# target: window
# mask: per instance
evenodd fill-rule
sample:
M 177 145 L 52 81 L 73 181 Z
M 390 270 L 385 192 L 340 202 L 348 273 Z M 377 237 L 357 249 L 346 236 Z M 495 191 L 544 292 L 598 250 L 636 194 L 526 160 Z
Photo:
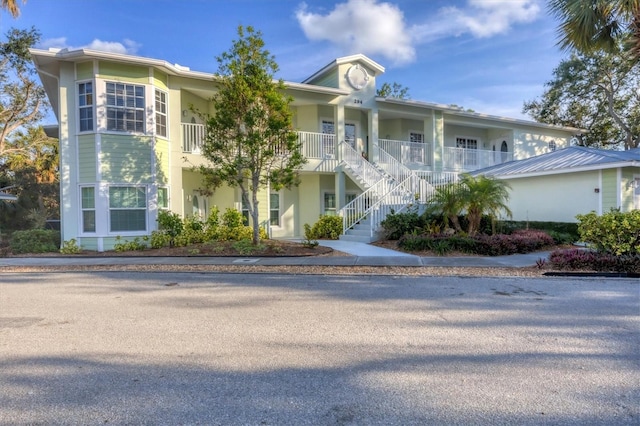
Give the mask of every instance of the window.
M 324 214 L 330 216 L 335 216 L 337 213 L 337 202 L 335 193 L 330 193 L 326 192 L 328 193 L 324 193 Z M 345 196 L 345 205 L 348 204 L 356 198 L 358 194 L 352 193 L 346 193 Z
M 548 144 L 548 147 L 551 152 L 555 151 L 557 148 L 555 140 L 551 140 Z
M 114 131 L 122 131 L 144 133 L 145 129 L 144 125 L 145 117 L 145 101 L 144 86 L 135 85 L 120 83 L 108 83 L 106 85 L 107 113 L 107 130 Z
M 159 211 L 160 210 L 168 210 L 169 206 L 168 195 L 168 188 L 164 187 L 160 187 L 159 189 L 158 187 L 157 199 L 157 203 Z
M 280 194 L 277 192 L 270 192 L 270 201 L 269 210 L 270 208 L 269 217 L 269 222 L 271 226 L 280 226 Z
M 460 148 L 471 149 L 478 149 L 478 143 L 477 139 L 463 138 L 456 138 L 456 147 Z
M 335 193 L 325 193 L 324 196 L 324 214 L 327 215 L 335 216 L 336 214 L 336 197 Z
M 415 132 L 409 132 L 409 139 L 411 143 L 410 148 L 410 155 L 409 161 L 413 163 L 425 164 L 424 153 L 424 134 Z
M 458 137 L 456 140 L 456 148 L 463 148 L 456 154 L 460 157 L 456 159 L 456 164 L 463 164 L 464 168 L 466 169 L 478 166 L 478 155 L 477 151 L 478 147 L 478 143 L 477 139 L 466 138 Z
M 82 220 L 82 232 L 89 233 L 96 232 L 95 200 L 95 187 L 81 187 L 81 198 Z
M 109 187 L 109 194 L 110 232 L 128 231 L 146 231 L 146 188 L 143 186 L 126 186 L 124 187 Z
M 327 137 L 323 137 L 322 150 L 322 158 L 335 158 L 335 146 L 334 142 L 335 138 L 335 127 L 333 122 L 326 120 L 322 120 L 322 134 L 331 135 Z
M 166 93 L 156 89 L 155 94 L 155 109 L 156 131 L 156 135 L 167 137 L 167 110 Z
M 87 131 L 91 131 L 94 129 L 93 122 L 93 82 L 87 82 L 78 84 L 78 96 L 79 118 L 79 130 L 82 132 Z

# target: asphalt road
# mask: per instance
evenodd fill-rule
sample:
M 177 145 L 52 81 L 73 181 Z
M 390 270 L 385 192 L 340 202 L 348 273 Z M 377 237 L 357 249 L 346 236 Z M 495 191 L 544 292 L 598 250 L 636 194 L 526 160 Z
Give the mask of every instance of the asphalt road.
M 357 276 L 172 273 L 75 273 L 0 274 L 0 425 L 29 424 L 381 425 L 470 424 L 639 425 L 640 419 L 640 283 L 636 280 Z

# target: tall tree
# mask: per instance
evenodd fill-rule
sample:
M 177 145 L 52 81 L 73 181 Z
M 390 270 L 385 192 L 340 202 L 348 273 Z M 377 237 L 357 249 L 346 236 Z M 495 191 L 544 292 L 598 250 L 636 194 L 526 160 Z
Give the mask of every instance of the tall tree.
M 622 147 L 628 149 L 640 147 L 640 94 L 637 89 L 640 85 L 640 67 L 626 59 L 620 51 L 616 52 L 597 51 L 589 54 L 574 54 L 568 59 L 563 60 L 553 72 L 553 79 L 546 83 L 544 94 L 539 98 L 524 103 L 523 112 L 528 114 L 537 121 L 549 124 L 568 126 L 585 129 L 586 133 L 580 136 L 580 145 L 609 148 Z
M 404 100 L 409 99 L 409 88 L 405 87 L 395 81 L 391 84 L 385 82 L 376 92 L 376 97 L 391 98 L 402 99 Z
M 46 97 L 44 90 L 34 77 L 35 72 L 30 60 L 29 48 L 39 40 L 40 35 L 36 28 L 28 30 L 22 30 L 12 29 L 7 33 L 7 41 L 0 43 L 0 161 L 18 148 L 10 145 L 8 141 L 12 133 L 23 127 L 35 125 L 44 115 L 44 110 L 47 106 Z
M 572 48 L 587 54 L 600 50 L 610 51 L 617 49 L 618 42 L 622 42 L 635 60 L 640 59 L 640 0 L 549 0 L 549 9 L 560 21 L 559 33 L 560 37 L 559 45 L 564 48 Z
M 274 81 L 274 75 L 279 69 L 274 57 L 265 49 L 261 33 L 249 26 L 244 29 L 241 25 L 238 29 L 238 40 L 234 41 L 231 49 L 217 58 L 219 67 L 214 84 L 217 91 L 212 99 L 213 115 L 205 116 L 207 135 L 201 151 L 211 164 L 200 167 L 206 185 L 216 187 L 222 184 L 240 188 L 244 205 L 248 208 L 253 228 L 253 243 L 258 244 L 260 239 L 259 192 L 272 188 L 276 190 L 293 187 L 299 183 L 298 171 L 306 160 L 302 155 L 297 136 L 293 129 L 290 105 L 292 99 L 284 94 L 285 86 L 282 80 Z
M 40 219 L 40 226 L 47 219 L 57 218 L 59 214 L 59 167 L 58 144 L 57 139 L 47 137 L 42 127 L 32 127 L 22 131 L 16 132 L 12 138 L 11 145 L 20 148 L 11 151 L 0 165 L 0 187 L 12 186 L 11 192 L 18 194 L 18 200 L 14 203 L 0 203 L 0 228 L 4 230 L 24 229 L 30 225 L 26 219 Z
M 0 8 L 1 8 L 7 11 L 15 18 L 19 16 L 20 12 L 17 0 L 0 0 Z M 23 4 L 26 3 L 26 0 L 23 0 Z

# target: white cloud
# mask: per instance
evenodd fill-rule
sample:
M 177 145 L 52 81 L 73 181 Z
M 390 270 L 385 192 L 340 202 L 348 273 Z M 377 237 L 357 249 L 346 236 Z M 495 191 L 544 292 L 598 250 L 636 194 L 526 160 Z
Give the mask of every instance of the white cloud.
M 468 33 L 477 38 L 484 38 L 508 32 L 514 24 L 534 22 L 540 15 L 541 8 L 538 0 L 469 0 L 465 8 L 451 7 L 441 8 L 433 19 L 426 23 L 414 26 L 414 33 L 419 41 L 426 42 L 441 38 L 451 36 L 457 36 Z
M 325 14 L 311 12 L 303 2 L 296 13 L 296 17 L 300 26 L 308 39 L 318 41 L 327 41 L 337 46 L 346 54 L 362 53 L 369 55 L 380 55 L 399 66 L 416 61 L 416 46 L 442 38 L 470 34 L 478 39 L 506 33 L 516 24 L 532 22 L 540 16 L 541 8 L 539 3 L 543 0 L 467 0 L 464 6 L 458 7 L 452 6 L 440 8 L 428 21 L 408 27 L 403 12 L 396 4 L 375 0 L 349 0 L 338 4 L 333 9 Z
M 140 46 L 140 44 L 126 38 L 123 42 L 111 42 L 95 39 L 87 45 L 81 46 L 72 46 L 67 43 L 66 37 L 57 38 L 47 39 L 40 43 L 40 47 L 45 49 L 52 48 L 66 48 L 70 50 L 80 49 L 83 48 L 108 52 L 124 54 L 136 54 Z
M 409 63 L 415 61 L 415 50 L 405 24 L 403 12 L 395 5 L 385 2 L 380 3 L 376 0 L 349 0 L 345 3 L 337 4 L 333 10 L 325 15 L 309 12 L 306 4 L 302 4 L 296 13 L 297 20 L 308 39 L 320 41 L 325 40 L 340 46 L 346 54 L 361 53 L 371 55 L 379 54 L 397 64 Z

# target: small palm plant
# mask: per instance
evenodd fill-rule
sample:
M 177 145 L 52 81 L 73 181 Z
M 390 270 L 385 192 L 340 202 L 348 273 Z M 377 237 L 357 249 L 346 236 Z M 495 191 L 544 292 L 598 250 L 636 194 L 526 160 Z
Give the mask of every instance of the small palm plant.
M 509 198 L 509 190 L 510 186 L 504 181 L 495 178 L 480 175 L 476 177 L 465 174 L 461 176 L 460 184 L 466 188 L 462 193 L 464 199 L 463 203 L 466 210 L 466 216 L 468 224 L 468 234 L 472 236 L 476 234 L 479 230 L 482 217 L 485 213 L 494 219 L 503 211 L 511 218 L 512 213 L 506 204 Z

